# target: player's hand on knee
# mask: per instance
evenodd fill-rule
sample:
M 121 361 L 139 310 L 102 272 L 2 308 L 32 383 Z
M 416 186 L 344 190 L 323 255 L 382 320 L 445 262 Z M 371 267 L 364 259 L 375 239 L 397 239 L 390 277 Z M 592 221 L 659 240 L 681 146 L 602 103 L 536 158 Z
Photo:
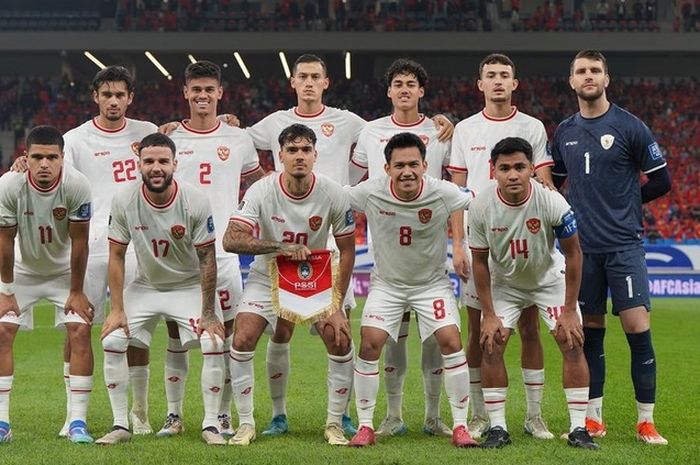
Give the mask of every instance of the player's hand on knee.
M 494 343 L 499 345 L 503 344 L 504 340 L 505 329 L 502 324 L 501 320 L 496 315 L 483 315 L 481 323 L 480 344 L 482 351 L 490 355 L 493 353 Z
M 329 325 L 332 329 L 335 345 L 338 346 L 342 345 L 343 340 L 342 335 L 344 334 L 348 340 L 351 339 L 350 325 L 344 311 L 338 310 L 324 320 L 320 322 L 323 332 Z
M 216 350 L 220 342 L 223 348 L 223 342 L 225 339 L 225 331 L 224 324 L 214 315 L 203 315 L 200 319 L 197 329 L 197 333 L 200 338 L 205 332 L 209 334 Z
M 558 317 L 554 332 L 555 338 L 560 341 L 565 341 L 568 348 L 572 349 L 575 347 L 582 347 L 584 342 L 584 337 L 581 323 L 578 315 L 575 310 L 565 310 Z
M 180 125 L 180 123 L 176 121 L 172 121 L 164 124 L 158 127 L 158 132 L 163 134 L 165 135 L 169 135 L 177 129 Z
M 26 156 L 21 156 L 17 157 L 10 167 L 10 171 L 14 172 L 25 173 L 28 168 L 27 160 L 27 156 L 25 155 Z
M 307 259 L 311 255 L 311 251 L 305 245 L 301 244 L 285 244 L 280 254 L 288 257 L 296 261 L 302 261 Z
M 94 308 L 86 296 L 83 292 L 70 292 L 64 308 L 64 312 L 67 316 L 70 312 L 76 314 L 82 318 L 88 325 L 92 324 L 94 313 Z
M 126 315 L 123 311 L 111 311 L 106 318 L 104 323 L 102 327 L 100 338 L 102 340 L 108 335 L 113 332 L 119 329 L 123 329 L 127 337 L 130 337 L 128 322 Z
M 20 310 L 18 304 L 14 295 L 8 295 L 0 293 L 0 319 L 4 316 L 9 313 L 13 313 L 18 316 L 20 315 Z
M 227 125 L 233 127 L 240 127 L 240 122 L 239 118 L 235 115 L 231 114 L 222 114 L 217 117 L 218 119 Z
M 433 117 L 432 120 L 436 126 L 439 130 L 437 137 L 440 142 L 446 142 L 451 140 L 453 136 L 454 130 L 454 125 L 445 115 L 439 114 Z

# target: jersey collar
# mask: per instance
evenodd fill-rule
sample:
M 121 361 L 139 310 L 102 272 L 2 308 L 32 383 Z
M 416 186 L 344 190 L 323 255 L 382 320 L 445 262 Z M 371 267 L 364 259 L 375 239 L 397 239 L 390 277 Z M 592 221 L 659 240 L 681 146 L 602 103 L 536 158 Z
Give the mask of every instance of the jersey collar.
M 110 134 L 118 133 L 119 132 L 126 128 L 127 124 L 127 119 L 125 118 L 122 126 L 116 129 L 108 129 L 101 126 L 97 123 L 97 119 L 96 117 L 92 119 L 92 123 L 95 128 L 102 132 Z
M 517 203 L 511 203 L 506 200 L 502 195 L 497 185 L 496 188 L 497 195 L 499 200 L 504 204 L 510 207 L 519 207 L 527 203 L 530 199 L 532 195 L 533 188 L 531 180 L 528 186 L 528 191 L 527 195 L 525 199 Z
M 143 197 L 148 204 L 153 208 L 159 210 L 167 209 L 174 203 L 176 198 L 179 191 L 179 186 L 177 181 L 173 180 L 174 189 L 172 194 L 165 204 L 159 205 L 152 202 L 148 196 L 146 191 L 147 191 L 145 183 L 142 183 L 141 190 Z
M 502 122 L 507 121 L 515 117 L 518 111 L 516 106 L 512 106 L 511 109 L 511 113 L 508 115 L 504 117 L 492 117 L 486 114 L 485 109 L 482 109 L 482 116 L 486 119 L 490 121 L 498 122 Z

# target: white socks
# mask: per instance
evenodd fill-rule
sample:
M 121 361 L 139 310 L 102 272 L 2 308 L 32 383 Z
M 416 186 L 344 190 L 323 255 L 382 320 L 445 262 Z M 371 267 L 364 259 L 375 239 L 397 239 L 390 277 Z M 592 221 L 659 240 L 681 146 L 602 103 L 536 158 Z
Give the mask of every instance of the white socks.
M 93 385 L 93 375 L 86 376 L 70 375 L 70 387 L 71 391 L 70 400 L 71 409 L 70 418 L 70 422 L 81 420 L 86 423 L 89 400 Z
M 401 325 L 397 342 L 395 342 L 390 338 L 388 338 L 385 346 L 384 363 L 384 379 L 387 396 L 387 415 L 398 418 L 402 418 L 403 387 L 407 369 L 407 361 L 408 355 L 407 338 L 409 322 L 403 321 Z
M 467 426 L 467 413 L 469 389 L 469 375 L 465 352 L 461 350 L 452 354 L 442 356 L 444 367 L 444 374 L 445 386 L 452 413 L 453 421 L 454 422 L 453 429 L 459 426 Z
M 168 346 L 166 355 L 164 377 L 165 375 L 165 389 L 168 406 L 168 414 L 182 415 L 183 402 L 185 389 L 185 384 L 189 367 L 188 353 L 183 347 L 179 339 L 168 338 Z
M 379 388 L 379 364 L 378 360 L 372 361 L 366 361 L 358 357 L 354 370 L 354 377 L 355 399 L 358 416 L 359 426 L 367 426 L 373 429 L 373 416 L 376 404 L 377 393 Z
M 579 388 L 564 388 L 564 391 L 567 402 L 570 419 L 570 427 L 569 432 L 573 431 L 576 428 L 582 427 L 585 428 L 585 420 L 588 403 L 589 387 L 581 387 Z
M 71 402 L 70 379 L 70 363 L 64 361 L 63 366 L 63 372 L 64 382 L 66 394 L 66 424 L 70 424 L 71 410 Z
M 286 408 L 286 398 L 288 381 L 290 370 L 290 354 L 289 343 L 276 343 L 269 339 L 267 348 L 266 365 L 269 389 L 272 402 L 273 412 L 273 417 L 287 413 Z
M 348 399 L 351 392 L 353 377 L 353 363 L 354 353 L 352 348 L 349 353 L 341 356 L 336 356 L 328 354 L 328 370 L 327 377 L 328 399 L 327 419 L 326 424 L 335 424 L 342 425 L 342 416 L 348 404 Z
M 204 418 L 202 424 L 202 429 L 210 427 L 219 428 L 218 415 L 221 402 L 221 393 L 223 389 L 224 367 L 223 348 L 216 343 L 207 332 L 200 337 L 200 341 L 203 359 L 201 374 L 201 389 L 203 398 L 204 410 Z
M 653 414 L 655 405 L 654 403 L 645 403 L 637 402 L 638 418 L 637 424 L 646 421 L 652 423 L 654 422 L 653 418 Z
M 232 348 L 230 358 L 233 396 L 239 418 L 239 425 L 248 424 L 255 426 L 255 422 L 253 416 L 254 374 L 254 368 L 253 361 L 255 352 L 240 352 Z
M 224 342 L 223 354 L 224 370 L 223 390 L 221 396 L 221 401 L 219 409 L 219 415 L 226 415 L 231 416 L 232 389 L 230 367 L 230 353 L 232 345 L 233 337 L 232 335 L 226 338 Z
M 492 427 L 500 426 L 507 431 L 505 412 L 507 389 L 507 387 L 500 387 L 496 388 L 482 388 L 487 413 Z
M 527 409 L 526 418 L 530 418 L 534 416 L 541 415 L 541 404 L 543 395 L 544 383 L 544 369 L 530 369 L 522 368 L 522 374 L 525 390 L 527 405 Z
M 590 418 L 595 421 L 599 423 L 603 423 L 602 414 L 602 410 L 603 396 L 593 399 L 589 399 L 587 408 L 586 417 Z
M 440 399 L 442 387 L 443 375 L 443 358 L 436 340 L 433 335 L 424 341 L 422 345 L 421 364 L 423 378 L 425 401 L 425 420 L 440 417 Z
M 8 376 L 0 376 L 0 421 L 3 422 L 9 423 L 9 410 L 10 394 L 12 386 L 13 380 L 13 375 Z
M 128 344 L 128 340 L 122 329 L 111 333 L 104 338 L 102 342 L 104 350 L 104 380 L 107 387 L 113 414 L 113 425 L 128 429 L 129 427 L 128 414 L 128 387 L 129 375 L 126 352 Z
M 129 379 L 131 384 L 132 396 L 132 410 L 147 417 L 149 407 L 148 400 L 148 394 L 150 370 L 149 365 L 145 365 L 143 366 L 135 366 L 129 367 Z
M 470 403 L 472 411 L 472 416 L 476 416 L 487 419 L 488 415 L 484 402 L 484 398 L 481 383 L 481 371 L 480 367 L 468 368 L 470 380 Z

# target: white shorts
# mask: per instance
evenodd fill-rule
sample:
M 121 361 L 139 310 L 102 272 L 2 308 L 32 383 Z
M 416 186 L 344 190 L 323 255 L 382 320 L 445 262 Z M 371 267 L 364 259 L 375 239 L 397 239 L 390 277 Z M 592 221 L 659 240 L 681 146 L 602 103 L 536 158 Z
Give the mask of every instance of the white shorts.
M 562 279 L 549 286 L 533 290 L 522 290 L 510 288 L 500 284 L 492 286 L 492 298 L 496 314 L 502 321 L 504 328 L 515 329 L 523 309 L 536 305 L 540 315 L 550 331 L 554 330 L 556 323 L 565 300 L 565 281 Z M 581 322 L 581 313 L 577 303 L 576 311 Z
M 472 275 L 466 283 L 462 280 L 461 287 L 461 297 L 460 301 L 461 305 L 469 307 L 474 309 L 481 310 L 481 305 L 476 291 L 475 282 Z
M 398 341 L 401 324 L 406 308 L 410 307 L 416 314 L 419 334 L 423 342 L 437 330 L 450 325 L 454 325 L 460 328 L 460 318 L 451 283 L 447 276 L 429 284 L 417 287 L 401 289 L 391 285 L 372 275 L 369 293 L 364 308 L 361 322 L 361 326 L 373 327 L 386 331 L 394 341 Z
M 94 307 L 94 315 L 93 322 L 98 324 L 104 322 L 106 301 L 108 284 L 108 255 L 89 255 L 84 286 L 84 290 L 90 302 Z M 130 247 L 125 259 L 125 268 L 124 287 L 128 286 L 135 278 L 137 265 L 135 255 Z
M 354 289 L 355 285 L 353 276 L 352 275 L 343 301 L 343 309 L 347 311 L 352 310 L 357 306 L 354 294 Z M 334 236 L 333 235 L 329 235 L 327 246 L 329 250 L 334 251 L 338 251 Z M 337 256 L 339 261 L 339 253 L 335 256 Z
M 217 257 L 217 305 L 222 313 L 224 322 L 233 320 L 235 315 L 235 310 L 242 296 L 243 291 L 242 286 L 242 281 L 238 259 L 231 257 Z
M 49 278 L 33 275 L 28 275 L 15 272 L 14 286 L 17 303 L 20 309 L 20 316 L 9 313 L 0 318 L 0 322 L 19 325 L 22 330 L 33 330 L 33 306 L 44 298 L 54 305 L 56 327 L 62 327 L 67 323 L 75 323 L 86 324 L 85 320 L 73 313 L 65 314 L 64 307 L 69 294 L 70 286 L 70 272 Z
M 200 286 L 189 287 L 166 291 L 162 291 L 131 283 L 124 291 L 124 308 L 129 325 L 129 330 L 131 339 L 130 344 L 144 348 L 149 348 L 155 327 L 161 318 L 175 322 L 178 326 L 181 343 L 187 349 L 198 346 L 199 342 L 196 332 L 201 314 L 202 299 Z M 222 317 L 220 309 L 215 309 L 217 316 L 221 321 Z

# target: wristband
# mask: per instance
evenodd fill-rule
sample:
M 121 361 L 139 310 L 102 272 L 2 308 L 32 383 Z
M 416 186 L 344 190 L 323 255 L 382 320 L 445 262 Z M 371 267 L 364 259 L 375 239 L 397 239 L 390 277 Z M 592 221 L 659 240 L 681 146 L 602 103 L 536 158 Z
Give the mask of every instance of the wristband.
M 0 293 L 5 295 L 10 296 L 14 295 L 14 283 L 9 283 L 1 282 L 0 280 Z

